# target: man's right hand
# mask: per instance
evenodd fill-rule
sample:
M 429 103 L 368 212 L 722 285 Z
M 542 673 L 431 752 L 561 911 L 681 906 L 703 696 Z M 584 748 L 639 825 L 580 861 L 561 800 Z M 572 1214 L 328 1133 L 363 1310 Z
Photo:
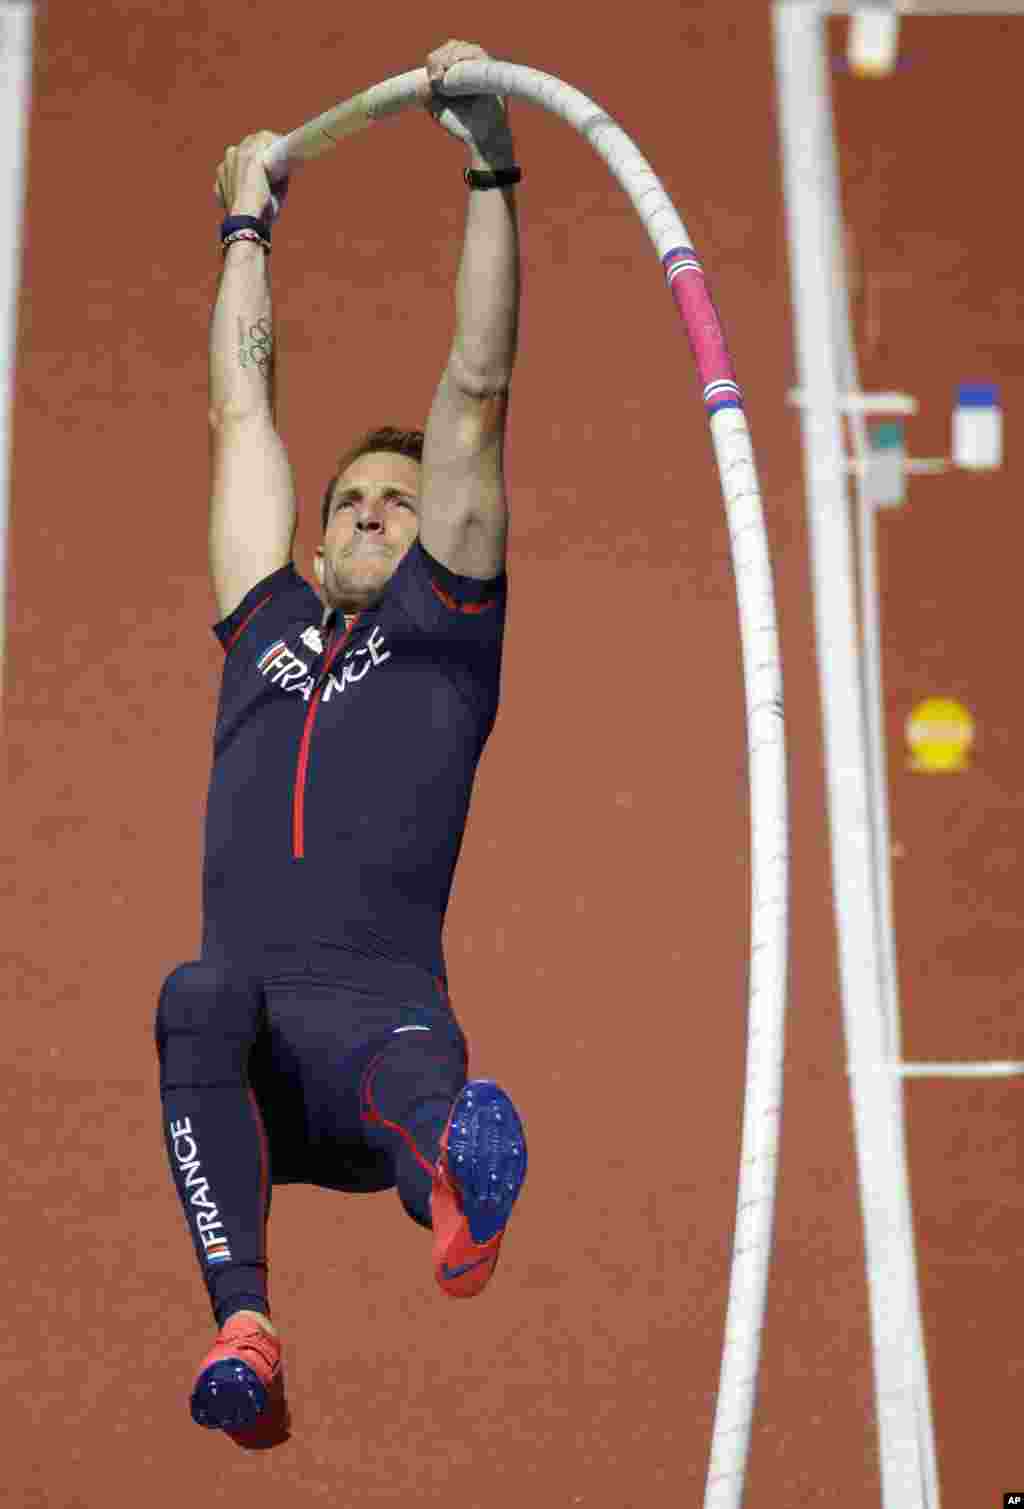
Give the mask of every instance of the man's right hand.
M 272 144 L 280 139 L 280 134 L 265 130 L 247 136 L 240 144 L 228 147 L 217 171 L 215 192 L 219 202 L 228 215 L 248 215 L 263 219 L 270 223 L 275 219 L 286 196 L 288 183 L 287 178 L 272 189 L 263 165 L 264 154 Z

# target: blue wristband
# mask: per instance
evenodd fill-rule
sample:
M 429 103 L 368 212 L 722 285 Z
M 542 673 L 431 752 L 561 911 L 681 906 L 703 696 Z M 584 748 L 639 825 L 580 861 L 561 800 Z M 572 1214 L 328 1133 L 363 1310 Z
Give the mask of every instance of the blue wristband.
M 271 226 L 266 220 L 256 217 L 245 215 L 227 216 L 221 224 L 220 237 L 222 243 L 233 232 L 244 229 L 255 230 L 269 244 L 271 240 Z

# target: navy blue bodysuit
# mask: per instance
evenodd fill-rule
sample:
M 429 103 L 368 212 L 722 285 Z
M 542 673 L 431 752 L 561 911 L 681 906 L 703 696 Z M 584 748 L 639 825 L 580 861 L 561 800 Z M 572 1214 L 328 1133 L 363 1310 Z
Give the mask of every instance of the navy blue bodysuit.
M 415 963 L 443 979 L 442 926 L 466 820 L 476 767 L 497 712 L 506 598 L 506 575 L 482 582 L 458 576 L 430 557 L 417 539 L 401 562 L 379 607 L 361 613 L 348 630 L 336 614 L 321 628 L 323 608 L 314 590 L 289 564 L 259 583 L 214 631 L 226 652 L 207 811 L 203 895 L 203 957 L 255 965 L 286 953 L 328 970 L 335 949 Z
M 507 585 L 504 573 L 484 582 L 458 576 L 430 556 L 417 539 L 398 566 L 380 603 L 347 624 L 336 612 L 324 622 L 322 601 L 290 563 L 259 582 L 214 630 L 226 653 L 206 817 L 202 957 L 173 971 L 162 987 L 156 1025 L 167 1155 L 218 1324 L 237 1308 L 266 1308 L 266 1227 L 273 1184 L 299 1182 L 354 1193 L 394 1187 L 414 1221 L 429 1228 L 432 1175 L 450 1106 L 467 1079 L 468 1047 L 448 997 L 442 930 L 479 759 L 497 713 Z

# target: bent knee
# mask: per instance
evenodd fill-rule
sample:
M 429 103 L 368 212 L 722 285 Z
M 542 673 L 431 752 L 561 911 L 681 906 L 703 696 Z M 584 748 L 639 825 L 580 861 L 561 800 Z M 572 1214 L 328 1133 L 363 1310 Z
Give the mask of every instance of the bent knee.
M 161 987 L 155 1021 L 155 1037 L 161 1061 L 165 1064 L 171 1050 L 179 1060 L 209 1059 L 212 1045 L 219 1045 L 217 1056 L 222 1070 L 230 1060 L 233 1070 L 243 1067 L 259 1027 L 263 1004 L 263 993 L 258 981 L 243 972 L 201 961 L 192 961 L 180 965 L 171 972 Z

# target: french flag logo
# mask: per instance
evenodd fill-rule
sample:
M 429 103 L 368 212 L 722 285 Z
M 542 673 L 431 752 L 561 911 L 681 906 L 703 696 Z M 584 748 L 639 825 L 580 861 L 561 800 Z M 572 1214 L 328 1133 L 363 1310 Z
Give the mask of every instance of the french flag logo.
M 286 643 L 283 639 L 279 639 L 263 653 L 258 662 L 259 671 L 264 672 L 269 665 L 280 652 L 287 649 Z

